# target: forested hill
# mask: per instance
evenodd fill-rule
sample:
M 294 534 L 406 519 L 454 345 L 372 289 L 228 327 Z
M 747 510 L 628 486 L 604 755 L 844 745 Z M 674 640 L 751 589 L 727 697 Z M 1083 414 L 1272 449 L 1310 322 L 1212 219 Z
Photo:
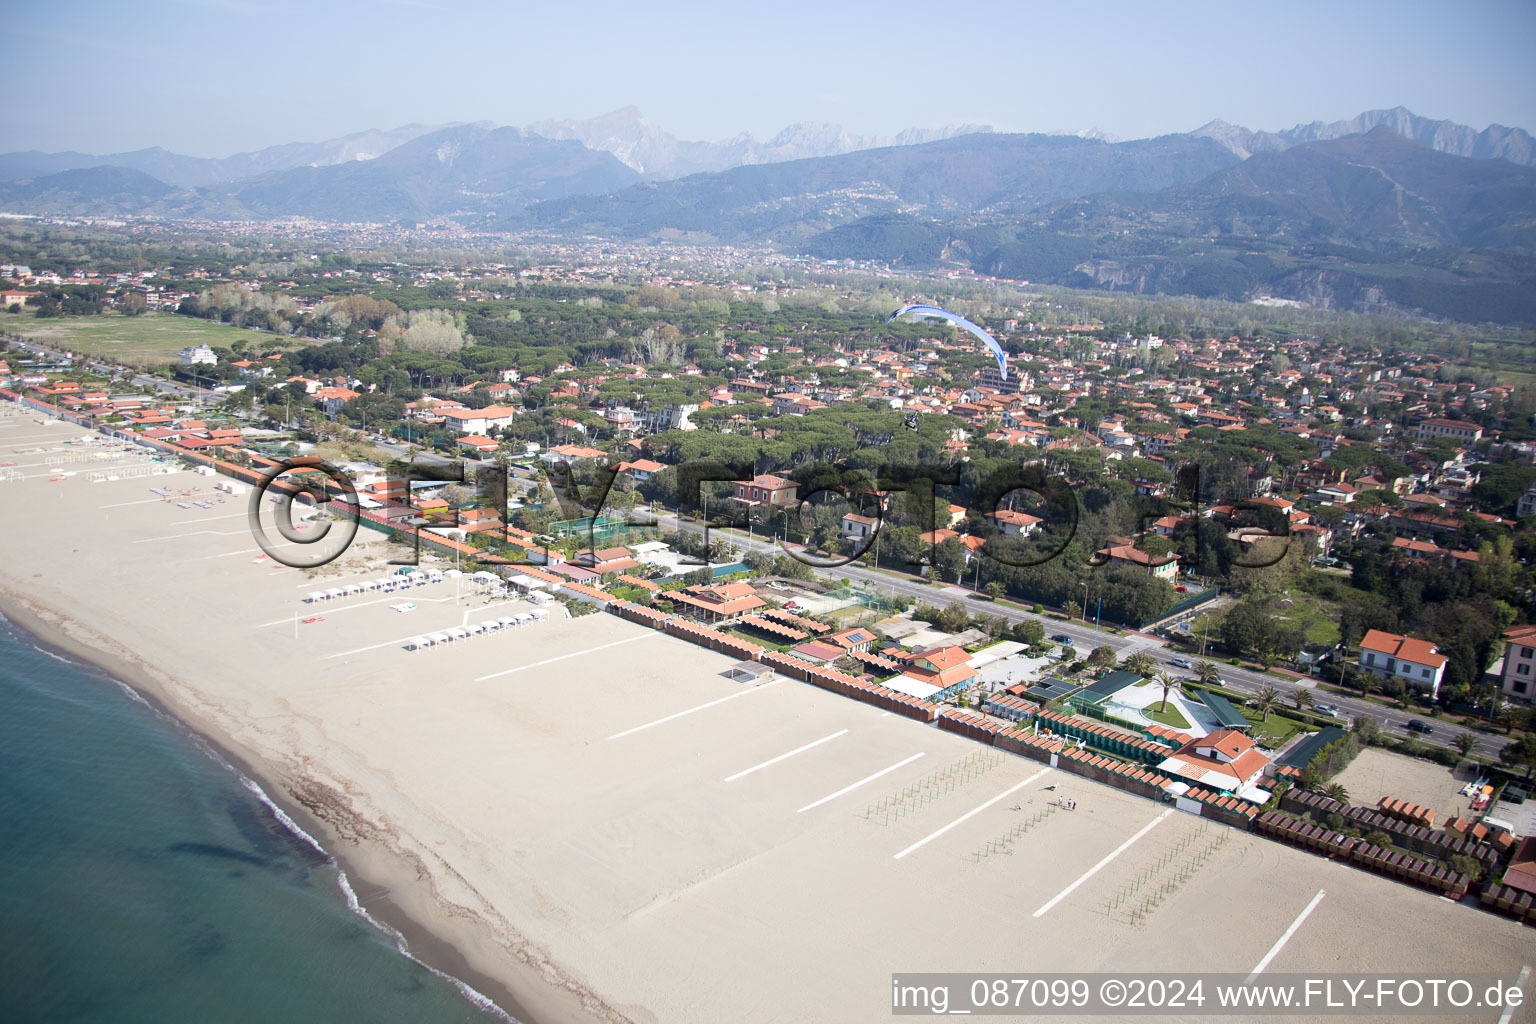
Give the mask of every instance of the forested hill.
M 1536 170 L 1497 160 L 1476 160 L 1439 153 L 1379 127 L 1366 135 L 1314 143 L 1255 156 L 1196 182 L 1149 194 L 1105 192 L 987 218 L 941 220 L 911 215 L 870 216 L 809 239 L 804 250 L 822 258 L 870 259 L 918 267 L 954 262 L 1000 277 L 1076 286 L 1242 299 L 1264 294 L 1341 308 L 1419 311 L 1472 321 L 1536 322 Z
M 1092 139 L 1032 134 L 977 134 L 920 145 L 867 150 L 836 156 L 744 167 L 662 183 L 641 184 L 607 196 L 579 196 L 538 204 L 507 224 L 635 237 L 667 230 L 702 233 L 726 241 L 771 240 L 783 244 L 866 215 L 917 210 L 930 217 L 951 217 L 987 210 L 1029 206 L 1105 191 L 1151 192 L 1198 180 L 1239 160 L 1213 140 L 1178 135 L 1114 144 Z

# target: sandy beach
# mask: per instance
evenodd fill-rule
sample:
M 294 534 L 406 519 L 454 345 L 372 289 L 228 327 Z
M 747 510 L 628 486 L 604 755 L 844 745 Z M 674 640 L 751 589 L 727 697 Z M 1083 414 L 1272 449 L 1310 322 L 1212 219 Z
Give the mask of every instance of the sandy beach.
M 1466 972 L 1514 977 L 1536 958 L 1531 932 L 1501 918 L 1145 801 L 783 678 L 755 685 L 728 679 L 730 659 L 609 615 L 562 617 L 429 651 L 406 651 L 410 637 L 527 609 L 519 602 L 490 605 L 475 588 L 446 581 L 399 595 L 362 594 L 312 607 L 301 601 L 310 590 L 385 575 L 393 550 L 365 529 L 340 561 L 316 574 L 274 565 L 251 538 L 242 497 L 182 509 L 149 488 L 207 489 L 212 481 L 191 473 L 94 483 L 47 468 L 45 452 L 82 431 L 16 416 L 0 419 L 0 459 L 22 467 L 27 479 L 1 483 L 0 578 L 7 616 L 108 668 L 220 747 L 342 860 L 369 913 L 404 932 L 414 954 L 532 1021 L 863 1021 L 889 1018 L 893 971 L 1253 971 Z M 1133 920 L 1119 894 L 1160 863 L 1177 865 L 1201 850 L 1200 868 L 1157 908 Z M 1064 794 L 1078 810 L 1054 808 Z

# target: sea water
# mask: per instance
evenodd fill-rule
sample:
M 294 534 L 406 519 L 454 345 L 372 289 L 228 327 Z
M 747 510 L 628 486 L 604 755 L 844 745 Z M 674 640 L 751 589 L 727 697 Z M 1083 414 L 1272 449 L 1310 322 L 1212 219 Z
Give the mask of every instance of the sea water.
M 300 833 L 286 826 L 262 793 L 188 733 L 96 668 L 45 649 L 0 616 L 0 1021 L 237 1024 L 241 1022 L 486 1022 L 507 1017 L 471 1002 L 475 996 L 403 955 L 390 938 L 349 907 L 349 893 L 334 863 Z

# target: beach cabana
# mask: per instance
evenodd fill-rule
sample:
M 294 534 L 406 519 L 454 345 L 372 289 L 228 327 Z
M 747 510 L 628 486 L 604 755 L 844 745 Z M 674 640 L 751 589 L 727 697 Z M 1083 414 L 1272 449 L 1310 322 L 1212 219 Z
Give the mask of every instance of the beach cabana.
M 449 642 L 450 637 L 444 633 L 439 632 L 435 632 L 428 635 L 427 639 L 434 644 L 444 644 Z
M 502 616 L 497 621 L 502 628 L 508 628 L 516 625 L 515 617 L 511 616 Z
M 328 588 L 325 592 L 328 599 L 333 599 L 345 596 L 345 592 L 340 588 Z
M 308 594 L 306 600 L 310 603 L 318 603 L 326 599 L 326 595 L 324 591 L 315 591 Z
M 431 642 L 423 637 L 416 637 L 407 642 L 407 648 L 411 650 L 421 650 Z
M 453 627 L 448 630 L 448 633 L 456 640 L 465 639 L 469 635 L 467 630 L 461 627 Z
M 479 623 L 474 623 L 467 626 L 467 632 L 472 636 L 477 636 L 482 635 L 485 631 L 485 627 Z

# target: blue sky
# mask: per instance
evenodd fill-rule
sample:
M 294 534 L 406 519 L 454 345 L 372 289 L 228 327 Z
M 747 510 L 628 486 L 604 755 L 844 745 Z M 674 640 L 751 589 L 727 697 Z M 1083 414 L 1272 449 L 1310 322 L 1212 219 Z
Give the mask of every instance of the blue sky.
M 406 0 L 342 3 L 241 0 L 165 0 L 152 4 L 84 1 L 67 10 L 42 4 L 7 4 L 9 98 L 0 110 L 0 150 L 75 149 L 101 154 L 153 145 L 203 157 L 408 123 L 486 120 L 519 125 L 544 118 L 591 117 L 628 104 L 681 138 L 716 140 L 747 131 L 765 139 L 795 121 L 826 120 L 866 135 L 970 121 L 1016 131 L 1098 128 L 1127 138 L 1190 130 L 1213 118 L 1270 130 L 1401 104 L 1422 115 L 1484 127 L 1492 121 L 1536 131 L 1536 70 L 1528 49 L 1536 37 L 1536 4 L 1526 2 L 1162 3 L 904 2 L 640 3 L 495 3 Z

